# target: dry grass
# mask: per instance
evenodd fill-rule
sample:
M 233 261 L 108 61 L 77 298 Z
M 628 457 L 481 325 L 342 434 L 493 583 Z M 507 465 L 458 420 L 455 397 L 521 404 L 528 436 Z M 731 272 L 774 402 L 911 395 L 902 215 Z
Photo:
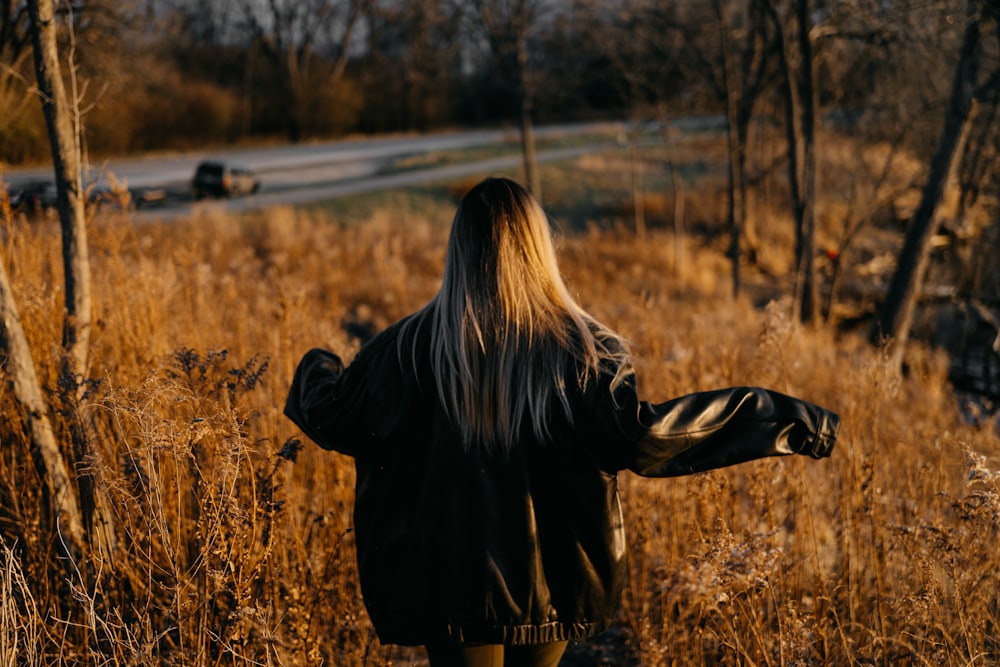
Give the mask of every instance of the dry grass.
M 353 472 L 350 460 L 306 444 L 280 411 L 297 358 L 312 345 L 328 346 L 350 358 L 359 345 L 346 324 L 382 327 L 423 304 L 437 288 L 453 202 L 444 199 L 433 214 L 378 209 L 353 222 L 279 208 L 245 219 L 210 218 L 141 227 L 115 217 L 93 226 L 91 242 L 98 311 L 90 376 L 94 386 L 81 404 L 67 405 L 54 379 L 61 314 L 59 238 L 50 227 L 16 226 L 3 240 L 19 305 L 62 433 L 84 417 L 96 424 L 77 471 L 95 485 L 105 537 L 71 562 L 60 559 L 18 414 L 4 383 L 0 461 L 0 664 L 359 665 L 421 664 L 422 654 L 378 644 L 358 596 L 351 528 Z M 729 384 L 761 384 L 832 407 L 843 416 L 842 440 L 831 459 L 819 462 L 796 458 L 762 461 L 689 478 L 650 481 L 622 474 L 629 535 L 631 581 L 616 628 L 597 643 L 571 647 L 566 664 L 675 665 L 983 665 L 1000 661 L 996 541 L 1000 527 L 1000 449 L 995 429 L 963 423 L 940 355 L 915 347 L 909 377 L 900 380 L 863 340 L 794 325 L 782 299 L 763 309 L 729 297 L 728 264 L 712 245 L 653 226 L 641 242 L 622 229 L 593 224 L 600 208 L 580 215 L 585 231 L 564 235 L 558 247 L 567 279 L 587 308 L 631 339 L 638 355 L 641 393 L 653 400 Z M 546 170 L 546 193 L 558 224 L 600 178 L 607 166 L 578 164 Z M 571 172 L 580 190 L 570 192 L 565 173 Z

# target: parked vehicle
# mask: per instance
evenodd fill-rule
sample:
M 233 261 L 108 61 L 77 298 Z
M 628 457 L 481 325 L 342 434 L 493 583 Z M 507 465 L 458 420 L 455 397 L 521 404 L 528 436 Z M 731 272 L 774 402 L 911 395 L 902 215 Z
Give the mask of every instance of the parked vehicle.
M 47 180 L 26 182 L 11 188 L 9 192 L 10 204 L 13 211 L 22 213 L 29 217 L 41 214 L 48 210 L 57 207 L 57 193 L 55 183 Z
M 254 193 L 259 190 L 260 183 L 256 175 L 246 166 L 235 163 L 220 161 L 204 161 L 199 164 L 195 172 L 192 182 L 192 188 L 195 199 L 201 199 L 207 197 L 230 197 Z

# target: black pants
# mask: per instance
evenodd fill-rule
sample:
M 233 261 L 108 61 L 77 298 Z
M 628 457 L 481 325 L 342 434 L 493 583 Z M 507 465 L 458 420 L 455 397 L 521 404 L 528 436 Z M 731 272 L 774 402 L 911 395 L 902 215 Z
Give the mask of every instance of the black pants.
M 560 660 L 567 646 L 567 641 L 550 643 L 512 646 L 499 644 L 471 645 L 437 644 L 425 646 L 431 667 L 556 667 Z

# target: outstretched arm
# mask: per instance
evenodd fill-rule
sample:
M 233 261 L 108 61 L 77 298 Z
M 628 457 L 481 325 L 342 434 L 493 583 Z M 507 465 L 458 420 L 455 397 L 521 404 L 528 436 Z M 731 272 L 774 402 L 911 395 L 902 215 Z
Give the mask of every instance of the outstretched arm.
M 839 418 L 835 413 L 807 402 L 776 392 L 756 387 L 735 387 L 727 389 L 697 393 L 656 405 L 644 402 L 638 404 L 638 419 L 641 431 L 631 469 L 641 475 L 653 477 L 679 476 L 731 465 L 763 457 L 803 453 L 814 458 L 830 456 L 839 426 Z

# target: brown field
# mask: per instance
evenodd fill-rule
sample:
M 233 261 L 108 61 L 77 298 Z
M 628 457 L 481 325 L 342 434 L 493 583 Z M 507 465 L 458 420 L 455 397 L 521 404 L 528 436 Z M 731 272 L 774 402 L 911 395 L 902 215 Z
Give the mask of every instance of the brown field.
M 359 598 L 351 529 L 353 470 L 350 460 L 307 443 L 280 411 L 296 361 L 310 347 L 321 344 L 350 358 L 358 347 L 346 324 L 382 327 L 423 304 L 436 291 L 457 185 L 424 192 L 399 192 L 306 211 L 271 210 L 243 218 L 204 218 L 162 225 L 136 225 L 118 216 L 95 221 L 90 236 L 97 311 L 88 395 L 78 403 L 56 381 L 62 310 L 60 247 L 56 228 L 16 223 L 2 237 L 18 303 L 63 440 L 75 424 L 90 425 L 89 449 L 75 453 L 81 480 L 93 484 L 102 525 L 89 552 L 61 561 L 19 414 L 4 383 L 0 426 L 0 662 L 4 665 L 421 665 L 423 653 L 378 644 Z M 748 273 L 748 297 L 732 300 L 721 230 L 723 199 L 711 173 L 722 155 L 706 147 L 697 163 L 674 164 L 687 194 L 685 236 L 674 235 L 663 160 L 645 164 L 649 230 L 637 240 L 628 212 L 629 173 L 619 157 L 609 156 L 544 168 L 544 201 L 561 233 L 558 247 L 566 279 L 585 307 L 633 341 L 642 394 L 651 401 L 732 384 L 764 385 L 838 410 L 843 422 L 839 445 L 830 460 L 772 459 L 687 478 L 654 481 L 621 474 L 630 545 L 630 581 L 615 628 L 590 643 L 571 646 L 566 665 L 985 665 L 1000 662 L 1000 550 L 1000 448 L 995 427 L 967 423 L 946 380 L 947 358 L 914 344 L 904 378 L 861 335 L 800 327 L 789 319 L 786 285 L 792 232 L 775 199 L 754 203 L 763 270 Z M 829 196 L 820 243 L 837 236 L 837 201 Z

